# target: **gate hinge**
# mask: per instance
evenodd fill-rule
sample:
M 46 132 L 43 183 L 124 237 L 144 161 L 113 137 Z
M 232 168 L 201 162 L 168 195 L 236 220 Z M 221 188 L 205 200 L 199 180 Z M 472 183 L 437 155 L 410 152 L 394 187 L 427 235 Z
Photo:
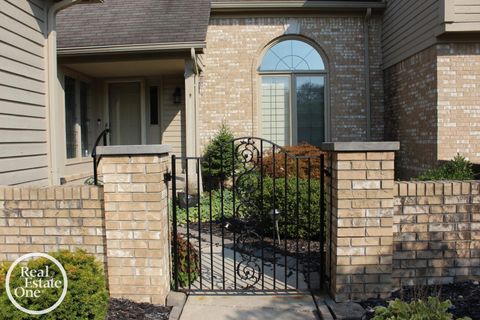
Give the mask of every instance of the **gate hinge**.
M 169 172 L 168 172 L 164 174 L 164 182 L 168 182 L 172 181 L 172 174 Z

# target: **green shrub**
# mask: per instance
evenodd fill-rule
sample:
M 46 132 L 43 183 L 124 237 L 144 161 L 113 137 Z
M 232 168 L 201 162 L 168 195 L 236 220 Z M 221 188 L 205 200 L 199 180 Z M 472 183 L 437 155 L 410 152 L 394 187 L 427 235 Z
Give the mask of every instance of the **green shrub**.
M 424 173 L 416 179 L 424 181 L 435 180 L 471 180 L 475 179 L 475 175 L 472 163 L 463 156 L 458 153 L 454 158 L 440 167 L 436 169 L 429 170 Z
M 181 287 L 185 287 L 194 282 L 195 282 L 199 275 L 199 261 L 198 252 L 196 248 L 189 242 L 183 238 L 180 234 L 177 234 L 177 243 L 178 265 L 178 274 L 179 284 Z M 174 247 L 172 243 L 172 251 Z M 188 265 L 188 261 L 190 262 L 190 266 Z M 172 280 L 175 281 L 175 279 Z
M 270 213 L 274 206 L 275 199 L 275 208 L 281 212 L 278 218 L 280 233 L 282 237 L 296 238 L 298 236 L 303 239 L 318 239 L 320 235 L 320 211 L 321 207 L 320 190 L 320 181 L 315 179 L 310 179 L 310 192 L 309 189 L 309 182 L 305 179 L 298 179 L 298 209 L 297 206 L 297 178 L 291 177 L 287 178 L 287 188 L 286 209 L 285 206 L 285 178 L 280 178 L 274 179 L 270 177 L 264 177 L 263 182 L 263 188 L 257 187 L 254 192 L 245 194 L 245 197 L 255 205 L 245 207 L 245 214 L 251 215 L 256 223 L 258 231 L 266 235 L 273 234 L 274 229 L 274 225 L 272 217 Z M 298 211 L 298 225 L 297 222 L 297 209 Z M 254 181 L 248 183 L 259 183 Z M 273 189 L 275 183 L 275 194 Z M 285 231 L 285 223 L 286 225 L 286 234 Z
M 390 301 L 388 307 L 375 307 L 375 315 L 373 320 L 449 320 L 453 318 L 452 314 L 448 313 L 448 309 L 453 304 L 448 300 L 442 302 L 436 297 L 428 297 L 427 301 L 418 300 L 407 303 L 401 300 L 397 299 L 393 301 Z M 467 317 L 463 318 L 463 320 L 471 319 Z
M 68 290 L 65 298 L 58 308 L 47 314 L 40 316 L 33 316 L 25 313 L 15 308 L 8 298 L 5 289 L 5 279 L 10 263 L 4 262 L 0 265 L 0 318 L 7 320 L 33 319 L 52 320 L 72 320 L 81 319 L 104 320 L 107 312 L 108 304 L 108 296 L 104 271 L 101 264 L 91 255 L 82 250 L 78 250 L 74 252 L 60 251 L 50 255 L 58 260 L 66 270 L 68 279 Z M 19 304 L 31 310 L 43 310 L 53 305 L 59 298 L 64 286 L 58 288 L 43 290 L 41 298 L 16 298 Z M 54 280 L 63 280 L 62 275 L 55 264 L 44 257 L 27 261 L 27 266 L 31 269 L 43 269 L 47 266 L 56 273 Z M 20 266 L 16 266 L 12 274 L 10 288 L 23 286 L 24 279 L 20 277 L 21 273 Z
M 219 221 L 222 216 L 222 210 L 221 190 L 211 190 L 212 221 Z M 210 222 L 210 192 L 204 192 L 200 199 L 200 222 Z M 231 191 L 227 189 L 224 189 L 223 194 L 224 217 L 231 217 L 233 210 L 233 195 Z M 186 225 L 187 219 L 187 210 L 182 208 L 177 205 L 177 225 Z M 198 222 L 198 206 L 189 207 L 188 214 L 189 212 L 189 222 Z
M 233 134 L 227 126 L 223 124 L 217 133 L 209 143 L 207 146 L 203 156 L 202 167 L 202 174 L 205 187 L 207 190 L 219 188 L 220 184 L 232 176 L 232 162 L 236 169 L 240 164 L 239 156 L 232 144 L 234 139 Z

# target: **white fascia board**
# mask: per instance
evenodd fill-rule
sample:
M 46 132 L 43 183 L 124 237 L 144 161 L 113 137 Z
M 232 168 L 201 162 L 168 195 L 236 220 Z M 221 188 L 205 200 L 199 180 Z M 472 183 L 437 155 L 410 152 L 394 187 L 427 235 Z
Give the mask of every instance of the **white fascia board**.
M 202 41 L 197 42 L 180 42 L 168 43 L 138 44 L 116 45 L 100 46 L 82 47 L 60 48 L 57 50 L 59 56 L 85 55 L 92 54 L 112 54 L 119 53 L 142 52 L 169 51 L 174 51 L 191 50 L 191 48 L 198 49 L 203 49 L 206 47 L 206 43 Z

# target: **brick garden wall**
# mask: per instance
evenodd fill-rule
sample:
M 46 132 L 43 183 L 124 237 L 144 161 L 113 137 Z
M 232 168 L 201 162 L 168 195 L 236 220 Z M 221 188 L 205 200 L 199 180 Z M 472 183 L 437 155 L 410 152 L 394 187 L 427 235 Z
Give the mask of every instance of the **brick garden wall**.
M 341 16 L 337 15 L 329 15 L 301 17 L 222 17 L 212 16 L 208 27 L 205 53 L 203 59 L 205 66 L 201 82 L 201 105 L 199 111 L 199 118 L 201 141 L 203 145 L 207 142 L 224 122 L 232 128 L 236 136 L 259 135 L 259 98 L 260 78 L 257 69 L 262 57 L 262 50 L 272 41 L 288 33 L 289 25 L 298 24 L 299 34 L 312 40 L 322 49 L 327 57 L 326 66 L 329 72 L 328 95 L 331 114 L 331 141 L 366 141 L 365 75 L 364 70 L 364 43 L 363 30 L 364 14 L 345 14 Z M 381 66 L 381 17 L 373 16 L 370 22 L 370 71 L 372 110 L 372 140 L 383 140 L 383 84 Z
M 326 161 L 332 175 L 326 177 L 328 232 L 327 243 L 329 247 L 327 272 L 332 281 L 330 290 L 336 300 L 342 301 L 389 295 L 391 289 L 403 285 L 448 283 L 470 279 L 480 279 L 480 181 L 456 182 L 394 182 L 394 146 L 388 151 L 368 151 L 369 146 L 379 147 L 379 144 L 357 143 L 358 151 L 342 150 L 341 144 L 332 144 Z M 33 252 L 49 252 L 65 249 L 84 248 L 106 263 L 110 296 L 163 304 L 170 288 L 170 260 L 167 191 L 163 176 L 168 170 L 169 157 L 161 155 L 104 156 L 102 161 L 105 184 L 103 188 L 91 186 L 66 186 L 46 188 L 24 188 L 6 187 L 0 188 L 0 259 L 12 261 L 22 254 Z
M 394 286 L 406 285 L 437 284 L 455 282 L 471 278 L 480 279 L 480 180 L 471 182 L 396 182 L 394 190 L 395 198 L 394 216 L 393 275 Z
M 0 187 L 0 261 L 5 259 L 11 261 L 24 254 L 34 252 L 54 252 L 61 249 L 74 250 L 78 248 L 82 248 L 93 254 L 101 261 L 105 261 L 105 238 L 103 200 L 103 189 L 95 186 L 76 186 L 70 187 L 59 186 L 46 188 L 32 188 Z

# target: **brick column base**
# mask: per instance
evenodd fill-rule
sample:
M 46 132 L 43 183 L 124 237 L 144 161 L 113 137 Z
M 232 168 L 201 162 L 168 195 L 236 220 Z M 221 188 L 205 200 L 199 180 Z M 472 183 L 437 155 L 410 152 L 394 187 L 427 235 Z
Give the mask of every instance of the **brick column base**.
M 368 298 L 385 297 L 390 294 L 392 287 L 392 257 L 393 223 L 394 151 L 398 148 L 398 143 L 373 142 L 371 143 L 330 143 L 323 146 L 324 151 L 329 149 L 332 169 L 331 186 L 331 202 L 327 209 L 332 218 L 332 246 L 330 254 L 331 260 L 331 292 L 336 301 L 360 300 Z
M 141 154 L 135 155 L 115 155 L 115 147 L 105 147 L 100 149 L 99 153 L 104 153 L 102 161 L 104 187 L 106 239 L 109 289 L 111 297 L 126 298 L 136 301 L 163 304 L 170 289 L 170 253 L 168 217 L 167 190 L 164 178 L 168 165 L 168 154 L 154 155 L 148 155 L 147 152 L 157 153 L 158 150 L 148 150 L 153 146 L 139 146 L 148 149 Z

